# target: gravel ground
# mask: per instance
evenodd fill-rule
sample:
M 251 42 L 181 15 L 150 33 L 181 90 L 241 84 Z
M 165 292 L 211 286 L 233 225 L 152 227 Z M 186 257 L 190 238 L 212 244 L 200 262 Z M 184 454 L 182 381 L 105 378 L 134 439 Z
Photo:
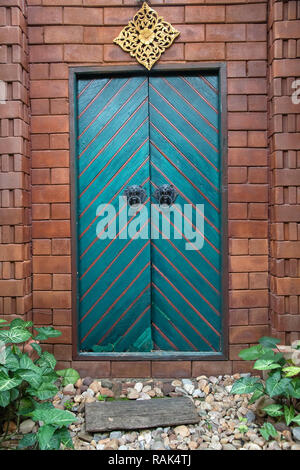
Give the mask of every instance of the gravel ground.
M 300 450 L 300 428 L 289 429 L 282 423 L 276 425 L 278 432 L 278 437 L 268 442 L 260 435 L 259 430 L 266 418 L 258 415 L 255 404 L 249 405 L 250 395 L 230 395 L 233 382 L 245 374 L 235 374 L 216 377 L 199 376 L 195 379 L 181 379 L 168 380 L 116 379 L 112 380 L 104 379 L 95 380 L 90 377 L 79 379 L 75 385 L 69 385 L 63 388 L 54 398 L 53 402 L 55 407 L 63 409 L 69 409 L 77 415 L 78 423 L 69 426 L 76 450 L 210 450 Z M 99 395 L 115 399 L 126 398 L 132 400 L 143 400 L 158 397 L 164 397 L 187 396 L 194 401 L 200 420 L 198 424 L 142 430 L 128 431 L 123 430 L 104 433 L 89 434 L 85 431 L 84 416 L 84 410 L 85 404 L 98 400 Z

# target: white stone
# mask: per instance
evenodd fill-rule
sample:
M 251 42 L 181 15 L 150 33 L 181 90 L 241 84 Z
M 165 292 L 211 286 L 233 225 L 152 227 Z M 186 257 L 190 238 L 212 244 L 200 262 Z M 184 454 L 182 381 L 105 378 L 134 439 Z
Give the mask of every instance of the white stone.
M 187 426 L 183 425 L 181 425 L 174 428 L 174 430 L 175 434 L 184 437 L 188 437 L 190 434 L 190 432 Z
M 26 434 L 31 433 L 35 425 L 35 423 L 34 421 L 30 419 L 27 419 L 21 423 L 20 426 L 20 431 L 22 434 Z
M 137 382 L 134 387 L 135 390 L 139 393 L 141 392 L 143 388 L 143 384 L 141 382 Z

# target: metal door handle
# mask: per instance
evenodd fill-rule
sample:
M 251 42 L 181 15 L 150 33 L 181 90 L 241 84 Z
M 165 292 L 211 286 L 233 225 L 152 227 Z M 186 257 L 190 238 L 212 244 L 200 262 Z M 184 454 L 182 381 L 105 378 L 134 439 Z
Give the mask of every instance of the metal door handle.
M 154 198 L 158 201 L 160 205 L 165 206 L 171 206 L 175 201 L 178 195 L 178 192 L 174 189 L 173 185 L 168 184 L 164 184 L 162 185 L 157 187 L 157 188 L 153 194 Z
M 138 185 L 134 185 L 127 187 L 124 192 L 125 197 L 127 198 L 127 202 L 129 206 L 134 206 L 142 204 L 145 202 L 147 195 L 146 191 L 142 186 Z

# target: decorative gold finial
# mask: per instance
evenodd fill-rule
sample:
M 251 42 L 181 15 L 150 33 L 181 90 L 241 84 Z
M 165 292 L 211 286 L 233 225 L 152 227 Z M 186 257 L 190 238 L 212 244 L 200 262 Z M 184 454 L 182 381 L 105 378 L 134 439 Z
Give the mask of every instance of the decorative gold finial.
M 118 37 L 114 39 L 114 43 L 118 44 L 124 51 L 128 53 L 149 70 L 159 59 L 164 51 L 171 46 L 176 37 L 180 34 L 172 25 L 159 16 L 157 12 L 151 8 L 144 2 L 140 10 L 136 13 L 134 17 L 120 33 Z

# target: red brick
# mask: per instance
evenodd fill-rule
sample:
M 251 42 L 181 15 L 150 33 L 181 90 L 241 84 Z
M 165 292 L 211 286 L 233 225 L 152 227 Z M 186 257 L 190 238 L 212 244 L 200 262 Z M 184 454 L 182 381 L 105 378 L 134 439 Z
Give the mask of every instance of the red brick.
M 249 206 L 248 215 L 250 219 L 267 219 L 268 217 L 268 206 L 267 204 L 255 203 L 250 203 Z
M 191 25 L 187 24 L 186 25 L 182 24 L 178 25 L 174 24 L 174 28 L 180 31 L 180 35 L 176 38 L 176 42 L 198 42 L 203 41 L 205 40 L 205 36 L 204 25 L 202 24 L 195 24 Z
M 246 147 L 247 145 L 247 132 L 245 131 L 228 131 L 228 143 L 229 147 Z
M 71 304 L 71 292 L 58 291 L 52 292 L 54 291 L 33 291 L 33 308 L 70 308 Z M 53 337 L 50 342 L 56 342 Z M 61 340 L 57 342 L 62 342 Z
M 51 218 L 54 219 L 69 219 L 70 217 L 70 204 L 52 204 L 51 211 Z
M 266 80 L 262 78 L 230 78 L 228 81 L 228 93 L 231 94 L 266 94 L 267 90 L 266 85 Z
M 222 43 L 187 43 L 185 46 L 185 56 L 186 60 L 220 60 L 225 59 L 225 45 Z
M 284 278 L 276 278 L 275 281 L 276 286 L 276 290 L 275 292 L 279 295 L 299 295 L 300 293 L 300 278 L 294 278 L 286 277 Z
M 51 98 L 68 97 L 68 80 L 31 80 L 31 98 Z
M 50 205 L 48 204 L 32 204 L 32 219 L 34 220 L 49 219 L 50 217 Z
M 225 18 L 225 6 L 209 6 L 200 6 L 186 6 L 186 10 L 185 21 L 187 23 L 220 23 L 224 22 Z
M 273 63 L 273 74 L 274 78 L 279 77 L 296 77 L 300 75 L 300 61 L 297 59 L 284 59 L 280 60 L 274 60 Z
M 291 21 L 286 21 L 274 22 L 273 29 L 274 27 L 274 36 L 275 38 L 286 39 L 299 39 L 300 37 L 300 20 L 293 21 L 289 20 Z
M 20 261 L 24 259 L 24 246 L 21 244 L 3 244 L 1 245 L 0 246 L 0 261 Z
M 231 202 L 268 202 L 268 185 L 240 184 L 229 184 L 228 187 L 228 200 Z
M 50 78 L 53 79 L 68 79 L 69 70 L 68 69 L 68 65 L 64 63 L 53 63 L 51 64 L 50 65 Z
M 47 79 L 49 75 L 49 65 L 47 64 L 30 64 L 30 76 L 31 80 L 40 79 Z
M 231 24 L 208 24 L 206 27 L 206 41 L 245 41 L 246 37 L 246 25 L 240 24 L 233 25 Z
M 248 143 L 249 147 L 266 147 L 267 145 L 267 132 L 259 131 L 248 131 Z
M 247 27 L 247 40 L 250 41 L 266 41 L 267 39 L 267 29 L 266 24 L 248 24 Z
M 31 175 L 32 179 L 32 183 L 33 185 L 42 184 L 50 184 L 50 170 L 48 169 L 32 169 Z
M 36 290 L 50 290 L 52 287 L 52 276 L 49 274 L 33 274 L 33 289 Z
M 107 26 L 103 27 L 100 26 L 96 27 L 84 27 L 84 41 L 85 43 L 96 44 L 110 44 L 114 41 L 112 40 L 117 37 L 120 31 L 120 27 L 116 26 L 117 27 L 111 27 Z
M 232 361 L 192 361 L 192 377 L 196 377 L 202 375 L 211 376 L 227 374 L 230 375 L 232 374 Z
M 263 289 L 268 288 L 268 272 L 263 272 L 265 273 L 250 273 L 249 276 L 249 285 L 250 289 Z
M 231 273 L 229 277 L 229 288 L 232 289 L 247 289 L 249 288 L 248 279 L 248 275 L 247 271 L 246 273 L 237 272 L 239 273 Z M 237 324 L 241 324 L 239 323 L 234 323 Z
M 39 63 L 58 62 L 62 61 L 63 57 L 63 46 L 61 45 L 32 45 L 30 48 L 30 61 L 35 63 L 37 62 Z
M 243 308 L 264 307 L 268 307 L 268 290 L 236 290 L 231 292 L 230 293 L 230 308 Z
M 247 96 L 245 95 L 228 95 L 228 111 L 247 111 Z
M 234 326 L 243 325 L 248 325 L 248 309 L 231 309 L 229 312 L 229 326 L 231 326 L 236 325 Z M 242 277 L 246 277 L 247 275 L 247 285 L 248 283 L 248 278 L 247 274 L 244 274 L 240 276 Z M 239 276 L 239 274 L 235 274 L 234 276 Z
M 276 170 L 273 172 L 274 180 L 274 185 L 277 186 L 295 186 L 299 185 L 300 177 L 300 169 L 278 169 L 280 170 Z
M 68 167 L 69 163 L 69 152 L 65 150 L 44 150 L 40 151 L 32 151 L 32 168 L 41 168 L 62 167 Z M 55 138 L 56 143 L 59 138 Z
M 51 44 L 83 43 L 83 26 L 46 26 L 44 29 L 44 37 L 45 43 Z
M 256 129 L 259 130 L 263 130 L 267 128 L 267 113 L 251 112 L 235 112 L 233 113 L 228 113 L 228 129 L 233 130 L 252 130 Z
M 268 256 L 230 256 L 230 271 L 237 272 L 244 272 L 267 271 L 268 267 Z
M 51 252 L 51 240 L 43 239 L 36 239 L 32 241 L 33 247 L 33 255 L 43 255 L 50 254 Z
M 66 291 L 67 290 L 71 290 L 71 275 L 69 274 L 53 274 L 53 290 L 62 290 Z
M 54 309 L 53 312 L 53 325 L 71 325 L 72 323 L 72 313 L 71 309 Z
M 99 25 L 103 24 L 103 10 L 99 8 L 84 8 L 80 7 L 68 8 L 68 7 L 64 9 L 64 23 L 72 25 Z
M 62 23 L 62 8 L 56 6 L 54 7 L 31 6 L 28 6 L 28 24 L 30 25 L 39 24 L 43 25 L 52 24 L 57 24 Z
M 245 167 L 229 167 L 228 170 L 228 182 L 231 183 L 243 183 L 247 182 L 247 168 Z
M 267 336 L 269 327 L 266 325 L 249 325 L 247 326 L 234 326 L 230 327 L 229 332 L 230 343 L 234 344 L 235 343 L 257 343 L 259 339 L 263 336 Z
M 32 189 L 32 201 L 35 203 L 59 202 L 69 202 L 70 198 L 69 189 L 69 185 L 61 185 L 57 186 L 53 185 L 45 185 L 43 186 L 34 186 Z
M 103 45 L 65 45 L 64 60 L 68 62 L 102 62 L 103 58 Z
M 239 203 L 229 203 L 228 206 L 228 215 L 229 219 L 246 219 L 247 217 L 247 204 Z
M 49 105 L 49 100 L 47 99 L 32 99 L 31 102 L 31 109 L 32 115 L 42 115 L 49 114 L 50 110 Z
M 69 169 L 65 168 L 55 168 L 51 169 L 51 183 L 54 184 L 64 184 L 69 183 Z
M 107 361 L 72 361 L 71 366 L 77 370 L 82 377 L 90 376 L 99 378 L 110 377 L 111 375 L 111 362 L 106 360 Z
M 230 254 L 235 255 L 239 255 L 248 254 L 248 239 L 232 239 L 232 237 L 229 241 L 229 250 Z
M 249 240 L 249 254 L 254 254 L 258 255 L 259 254 L 268 254 L 268 239 L 252 239 L 254 240 Z
M 279 258 L 300 258 L 300 241 L 285 241 L 281 242 L 277 242 L 276 241 L 274 249 L 275 248 L 276 257 Z
M 59 360 L 72 360 L 72 346 L 70 345 L 61 344 L 57 344 L 55 345 L 54 346 L 54 354 L 56 359 Z
M 51 110 L 51 114 L 68 114 L 69 112 L 69 104 L 67 99 L 63 98 L 61 99 L 52 99 L 50 100 Z
M 33 221 L 32 226 L 32 236 L 35 238 L 55 238 L 70 237 L 70 222 L 68 221 L 48 220 L 50 221 Z
M 4 225 L 13 225 L 18 224 L 23 222 L 23 218 L 24 214 L 22 208 L 1 208 L 0 211 L 0 216 L 1 224 Z
M 43 35 L 43 27 L 38 27 L 34 26 L 36 27 L 29 27 L 28 30 L 28 43 L 31 44 L 43 44 L 44 40 Z
M 230 148 L 228 154 L 229 164 L 236 166 L 267 166 L 267 149 L 243 148 Z
M 269 323 L 268 313 L 268 309 L 266 308 L 252 308 L 254 309 L 249 309 L 249 324 L 253 324 L 257 325 L 261 324 L 265 324 L 265 325 Z
M 249 111 L 267 111 L 267 97 L 263 95 L 249 95 L 248 97 L 248 101 Z
M 247 22 L 251 23 L 262 22 L 266 21 L 266 5 L 257 3 L 258 4 L 228 5 L 226 7 L 226 21 L 230 23 Z
M 235 221 L 233 220 L 229 222 L 229 232 L 230 236 L 244 238 L 262 238 L 267 237 L 267 232 L 268 226 L 265 221 Z
M 261 60 L 259 61 L 248 61 L 247 66 L 247 73 L 248 77 L 265 77 L 267 73 L 267 65 L 266 61 Z
M 228 61 L 227 64 L 227 76 L 230 77 L 246 77 L 246 61 Z
M 112 377 L 118 377 L 122 378 L 131 377 L 151 377 L 151 361 L 144 361 L 140 362 L 136 361 L 126 361 L 122 362 L 118 362 L 112 362 L 111 367 L 111 373 Z
M 274 207 L 274 217 L 277 222 L 299 222 L 300 218 L 300 205 L 279 205 Z
M 71 243 L 70 239 L 53 239 L 52 242 L 52 253 L 53 255 L 58 254 L 56 255 L 70 254 L 71 252 Z
M 35 256 L 33 259 L 33 273 L 71 273 L 71 261 L 69 256 Z
M 290 315 L 284 314 L 286 315 L 276 315 L 274 325 L 277 331 L 290 331 L 294 332 L 296 331 L 300 331 L 300 316 L 298 315 Z
M 191 377 L 191 361 L 176 361 L 172 362 L 168 361 L 152 361 L 152 377 L 158 377 L 156 378 L 165 377 Z
M 51 310 L 47 309 L 38 310 L 40 309 L 38 309 L 33 311 L 33 318 L 34 324 L 45 325 L 51 325 L 52 323 L 52 315 Z
M 0 296 L 10 297 L 16 297 L 23 296 L 25 293 L 25 284 L 23 280 L 0 280 Z
M 227 53 L 227 58 L 230 60 L 250 60 L 267 59 L 267 50 L 265 42 L 249 42 L 245 43 L 227 43 L 226 47 Z
M 134 62 L 134 59 L 127 53 L 122 50 L 119 46 L 115 45 L 104 45 L 104 61 L 107 62 L 118 62 L 123 61 L 130 62 Z
M 61 132 L 68 132 L 69 126 L 68 116 L 52 115 L 50 116 L 33 116 L 31 120 L 31 127 L 32 133 L 40 134 L 44 133 Z

